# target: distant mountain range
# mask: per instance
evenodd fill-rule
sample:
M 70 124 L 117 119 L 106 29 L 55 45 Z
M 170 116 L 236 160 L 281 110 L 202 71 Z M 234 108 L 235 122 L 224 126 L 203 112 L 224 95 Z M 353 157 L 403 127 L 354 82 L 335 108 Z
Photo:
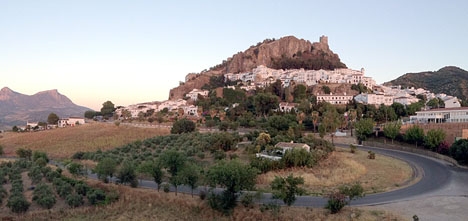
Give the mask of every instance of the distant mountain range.
M 90 110 L 90 108 L 76 105 L 68 98 L 60 93 L 56 90 L 51 90 L 39 92 L 33 95 L 25 95 L 14 91 L 7 87 L 5 87 L 0 90 L 0 129 L 11 129 L 12 126 L 21 126 L 25 125 L 27 121 L 32 122 L 37 122 L 39 121 L 46 122 L 49 114 L 54 113 L 58 115 L 59 117 L 64 118 L 72 116 L 83 116 L 85 111 Z
M 392 85 L 400 85 L 404 87 L 408 87 L 423 88 L 428 90 L 434 93 L 446 93 L 444 94 L 455 96 L 462 100 L 467 101 L 468 97 L 468 72 L 460 68 L 452 66 L 448 66 L 434 72 L 430 71 L 415 73 L 408 73 L 396 79 L 389 82 L 383 84 L 387 86 Z

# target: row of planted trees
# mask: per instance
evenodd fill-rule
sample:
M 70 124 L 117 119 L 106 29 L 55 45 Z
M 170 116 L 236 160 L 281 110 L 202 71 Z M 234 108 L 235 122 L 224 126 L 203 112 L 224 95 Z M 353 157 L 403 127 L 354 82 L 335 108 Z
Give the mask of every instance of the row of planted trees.
M 42 208 L 47 209 L 52 209 L 61 198 L 68 206 L 72 208 L 85 205 L 87 201 L 90 205 L 108 204 L 118 199 L 118 195 L 114 193 L 107 193 L 100 189 L 91 187 L 82 181 L 67 177 L 62 174 L 62 169 L 58 168 L 54 169 L 46 164 L 49 160 L 46 153 L 43 152 L 20 148 L 16 152 L 20 158 L 16 160 L 7 162 L 0 164 L 0 204 L 2 204 L 4 198 L 8 197 L 7 206 L 15 213 L 25 213 L 33 202 Z M 26 172 L 32 186 L 24 186 L 25 181 L 22 174 Z M 25 195 L 25 191 L 32 191 L 32 202 Z M 9 194 L 3 186 L 7 184 L 11 185 Z M 55 198 L 57 193 L 60 199 Z
M 369 118 L 365 118 L 355 123 L 356 132 L 356 136 L 359 141 L 363 141 L 375 133 L 377 136 L 382 135 L 391 140 L 392 145 L 395 140 L 415 145 L 416 148 L 421 147 L 431 151 L 450 156 L 452 157 L 460 163 L 468 163 L 468 140 L 464 139 L 457 140 L 450 146 L 445 141 L 446 135 L 443 129 L 438 128 L 434 129 L 430 129 L 425 132 L 421 127 L 416 124 L 408 126 L 402 134 L 402 123 L 399 121 L 390 122 L 383 124 L 383 129 L 376 131 L 375 122 Z

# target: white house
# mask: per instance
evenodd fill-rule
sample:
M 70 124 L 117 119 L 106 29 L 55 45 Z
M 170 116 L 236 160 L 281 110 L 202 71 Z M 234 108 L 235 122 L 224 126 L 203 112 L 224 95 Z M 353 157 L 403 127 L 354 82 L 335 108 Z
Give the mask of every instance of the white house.
M 301 148 L 307 150 L 305 151 L 310 152 L 310 146 L 306 144 L 302 143 L 284 142 L 280 142 L 275 145 L 275 148 L 281 149 L 283 153 L 283 154 L 288 150 L 297 149 Z
M 291 112 L 291 110 L 295 110 L 296 112 L 297 108 L 296 108 L 298 104 L 296 103 L 280 102 L 279 105 L 279 111 L 284 112 Z
M 58 127 L 76 126 L 77 125 L 85 124 L 85 119 L 80 117 L 71 117 L 67 118 L 59 119 L 58 123 Z
M 326 94 L 322 95 L 318 94 L 317 97 L 317 102 L 328 102 L 328 103 L 337 105 L 344 104 L 348 104 L 353 98 L 353 96 L 351 95 L 347 95 L 346 93 L 342 94 L 332 94 L 332 93 L 328 95 Z
M 391 95 L 377 94 L 373 94 L 361 93 L 363 94 L 356 95 L 354 98 L 355 101 L 359 103 L 366 104 L 375 105 L 377 106 L 383 104 L 387 106 L 389 106 L 393 104 L 393 96 Z
M 200 95 L 204 97 L 207 97 L 209 92 L 208 90 L 201 90 L 194 88 L 196 89 L 194 89 L 185 95 L 185 96 L 190 98 L 190 99 L 194 101 L 198 100 L 198 96 Z
M 417 111 L 415 116 L 410 116 L 410 123 L 449 123 L 468 122 L 468 107 L 461 107 L 459 108 L 444 108 L 434 109 L 422 111 Z
M 442 98 L 441 98 L 444 102 L 445 108 L 457 108 L 461 107 L 461 105 L 457 97 L 450 96 L 446 96 Z

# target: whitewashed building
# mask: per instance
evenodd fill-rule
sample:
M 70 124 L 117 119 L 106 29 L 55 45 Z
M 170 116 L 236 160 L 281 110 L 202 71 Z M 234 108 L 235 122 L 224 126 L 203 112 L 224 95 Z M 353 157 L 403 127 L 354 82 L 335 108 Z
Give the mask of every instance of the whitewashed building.
M 354 97 L 354 100 L 359 103 L 366 104 L 374 105 L 378 106 L 382 104 L 389 106 L 393 104 L 393 96 L 391 95 L 378 94 L 374 94 L 362 93 L 363 94 L 359 94 Z
M 201 95 L 199 96 L 207 97 L 209 92 L 208 90 L 201 90 L 194 88 L 196 89 L 194 89 L 185 95 L 185 96 L 190 98 L 190 99 L 194 101 L 198 100 L 198 96 Z
M 80 117 L 71 117 L 67 118 L 59 119 L 58 123 L 58 127 L 76 126 L 77 125 L 85 124 L 85 119 Z
M 317 102 L 328 102 L 328 103 L 336 105 L 347 104 L 353 99 L 353 96 L 351 95 L 347 95 L 346 93 L 342 94 L 334 94 L 330 93 L 332 94 L 324 94 L 322 95 L 318 94 L 317 97 Z
M 434 109 L 422 111 L 418 111 L 415 116 L 410 116 L 410 123 L 449 123 L 468 122 L 468 107 L 461 107 L 459 108 L 444 108 Z

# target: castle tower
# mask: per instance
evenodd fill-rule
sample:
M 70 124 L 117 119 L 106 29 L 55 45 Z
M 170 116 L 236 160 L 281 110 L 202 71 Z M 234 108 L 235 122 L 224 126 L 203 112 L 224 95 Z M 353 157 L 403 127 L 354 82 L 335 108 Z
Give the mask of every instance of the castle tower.
M 320 38 L 320 43 L 323 44 L 328 45 L 328 37 L 324 35 L 323 34 Z

